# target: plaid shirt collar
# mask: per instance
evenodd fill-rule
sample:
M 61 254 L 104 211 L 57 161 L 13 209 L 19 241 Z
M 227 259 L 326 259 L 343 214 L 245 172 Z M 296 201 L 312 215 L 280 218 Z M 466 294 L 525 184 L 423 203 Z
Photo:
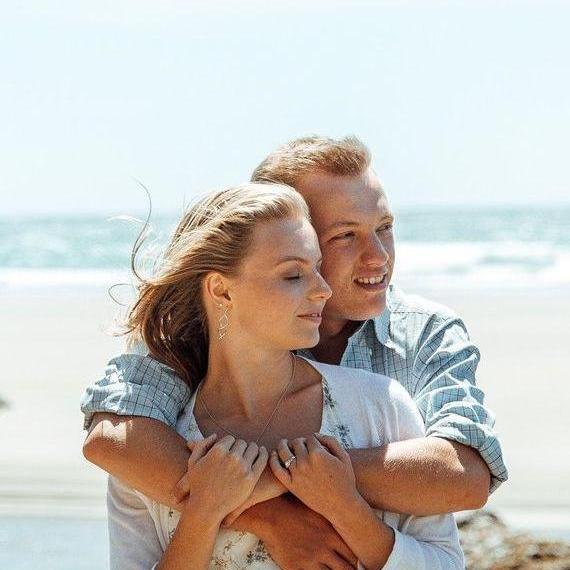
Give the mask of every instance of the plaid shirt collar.
M 390 285 L 387 294 L 387 299 L 386 306 L 382 314 L 377 317 L 363 321 L 353 334 L 349 337 L 345 351 L 340 364 L 343 365 L 349 354 L 352 347 L 360 347 L 366 350 L 358 352 L 366 356 L 367 362 L 367 369 L 372 369 L 371 359 L 373 348 L 376 343 L 380 343 L 388 348 L 399 352 L 399 347 L 392 339 L 390 335 L 390 323 L 392 316 L 392 311 L 390 310 L 391 300 L 397 294 L 392 284 Z M 309 349 L 302 349 L 297 351 L 298 354 L 314 360 L 314 357 Z
M 387 295 L 387 299 L 386 306 L 383 312 L 377 317 L 369 319 L 363 322 L 353 334 L 349 337 L 347 347 L 353 344 L 357 344 L 361 346 L 368 346 L 376 340 L 381 344 L 391 349 L 397 350 L 397 346 L 393 341 L 390 335 L 390 323 L 392 315 L 392 311 L 390 310 L 391 298 L 395 293 L 392 285 L 390 285 Z

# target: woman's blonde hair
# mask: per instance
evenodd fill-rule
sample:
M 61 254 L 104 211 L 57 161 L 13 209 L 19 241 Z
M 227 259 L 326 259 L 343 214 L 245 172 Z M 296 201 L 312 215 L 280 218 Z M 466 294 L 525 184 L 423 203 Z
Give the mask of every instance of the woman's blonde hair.
M 206 274 L 215 271 L 227 276 L 235 276 L 242 262 L 248 254 L 255 228 L 260 223 L 287 218 L 293 215 L 301 215 L 309 219 L 308 207 L 299 193 L 286 185 L 249 183 L 206 195 L 189 208 L 178 225 L 171 240 L 157 264 L 150 278 L 142 278 L 135 267 L 141 243 L 136 244 L 133 253 L 133 269 L 139 280 L 138 297 L 127 317 L 125 334 L 129 334 L 131 340 L 143 340 L 151 356 L 171 367 L 194 390 L 206 373 L 208 364 L 208 327 L 202 296 L 202 281 Z

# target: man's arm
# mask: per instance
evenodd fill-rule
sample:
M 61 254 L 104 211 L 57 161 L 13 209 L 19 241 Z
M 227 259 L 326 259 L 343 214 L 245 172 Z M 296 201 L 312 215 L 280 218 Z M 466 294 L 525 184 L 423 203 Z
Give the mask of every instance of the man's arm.
M 159 420 L 136 416 L 118 416 L 113 413 L 94 413 L 89 432 L 83 446 L 83 453 L 86 459 L 155 501 L 173 508 L 180 510 L 173 493 L 174 486 L 186 472 L 188 459 L 190 454 L 185 441 L 176 431 Z
M 349 450 L 357 481 L 357 488 L 368 503 L 375 508 L 390 511 L 423 516 L 481 508 L 487 502 L 490 477 L 489 471 L 486 464 L 475 450 L 458 443 L 437 437 L 426 437 L 394 442 L 382 447 L 369 449 L 353 449 Z
M 480 508 L 487 501 L 489 492 L 497 488 L 508 476 L 502 457 L 501 446 L 493 429 L 494 417 L 484 405 L 484 392 L 476 386 L 475 374 L 479 359 L 479 351 L 472 343 L 463 322 L 454 315 L 434 315 L 426 324 L 419 339 L 411 372 L 411 382 L 407 387 L 420 411 L 428 437 L 422 438 L 409 434 L 412 439 L 395 442 L 381 448 L 350 451 L 359 490 L 371 505 L 379 508 L 416 515 L 426 515 Z

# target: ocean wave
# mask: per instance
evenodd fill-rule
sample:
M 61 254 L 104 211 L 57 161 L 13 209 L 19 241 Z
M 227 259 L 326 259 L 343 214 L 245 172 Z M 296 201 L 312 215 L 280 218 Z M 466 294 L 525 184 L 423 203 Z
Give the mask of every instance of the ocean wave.
M 543 243 L 513 242 L 466 242 L 452 243 L 446 242 L 420 244 L 416 242 L 402 242 L 397 245 L 395 280 L 416 286 L 433 288 L 477 288 L 492 289 L 546 287 L 570 287 L 570 249 Z M 0 289 L 12 288 L 45 288 L 110 287 L 115 284 L 132 282 L 130 271 L 125 263 L 125 268 L 26 268 L 10 267 L 0 268 Z
M 570 249 L 543 243 L 516 242 L 450 243 L 449 242 L 424 244 L 412 243 L 402 243 L 397 246 L 396 278 L 409 283 L 417 283 L 427 287 L 504 289 L 509 288 L 531 288 L 539 286 L 553 288 L 570 287 Z
M 109 269 L 79 269 L 57 268 L 41 269 L 19 268 L 0 269 L 0 289 L 41 288 L 73 288 L 82 287 L 107 288 L 117 284 L 130 284 L 129 272 Z

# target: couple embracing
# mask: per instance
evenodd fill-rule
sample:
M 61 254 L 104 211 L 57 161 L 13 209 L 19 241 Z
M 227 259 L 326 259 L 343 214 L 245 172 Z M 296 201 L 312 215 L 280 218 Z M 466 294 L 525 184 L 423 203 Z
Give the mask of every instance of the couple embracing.
M 111 569 L 331 569 L 453 569 L 465 566 L 452 511 L 480 508 L 507 475 L 493 420 L 474 381 L 479 355 L 459 317 L 444 307 L 404 293 L 390 283 L 395 259 L 392 213 L 364 143 L 353 137 L 338 140 L 315 136 L 295 140 L 275 150 L 255 169 L 250 183 L 206 195 L 186 211 L 152 277 L 142 279 L 126 324 L 130 338 L 145 349 L 111 359 L 104 378 L 87 388 L 81 404 L 89 431 L 84 446 L 85 457 L 109 473 L 108 498 Z

